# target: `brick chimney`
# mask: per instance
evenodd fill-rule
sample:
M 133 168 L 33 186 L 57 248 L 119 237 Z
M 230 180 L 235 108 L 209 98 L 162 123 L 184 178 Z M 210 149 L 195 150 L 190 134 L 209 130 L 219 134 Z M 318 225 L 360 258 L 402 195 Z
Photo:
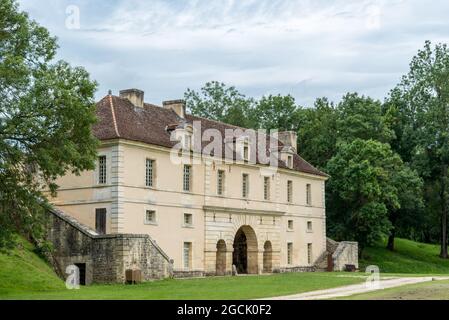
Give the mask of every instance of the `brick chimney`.
M 183 100 L 173 100 L 169 101 L 165 101 L 163 102 L 163 106 L 164 108 L 173 110 L 179 117 L 184 119 L 185 118 L 186 110 L 185 101 Z
M 127 89 L 125 90 L 121 90 L 120 93 L 120 97 L 128 99 L 134 106 L 138 107 L 143 108 L 144 104 L 144 91 L 137 89 Z

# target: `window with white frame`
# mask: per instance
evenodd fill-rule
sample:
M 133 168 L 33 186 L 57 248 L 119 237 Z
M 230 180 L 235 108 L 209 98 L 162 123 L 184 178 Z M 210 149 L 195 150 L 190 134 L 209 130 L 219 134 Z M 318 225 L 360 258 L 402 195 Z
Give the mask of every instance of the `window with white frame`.
M 190 242 L 184 242 L 183 247 L 183 260 L 184 269 L 191 269 L 192 265 L 192 243 Z
M 191 227 L 193 224 L 193 215 L 188 213 L 184 213 L 184 226 L 186 226 Z
M 155 170 L 155 161 L 151 159 L 146 159 L 146 186 L 148 187 L 152 187 L 154 186 Z
M 287 264 L 290 265 L 292 264 L 293 252 L 293 243 L 289 242 L 288 244 L 287 242 Z
M 224 194 L 225 178 L 225 171 L 223 170 L 218 170 L 217 177 L 217 193 L 218 195 L 222 195 Z
M 243 198 L 247 198 L 249 193 L 249 175 L 247 174 L 242 174 L 242 196 Z
M 100 184 L 106 184 L 107 182 L 107 159 L 105 155 L 101 155 L 103 156 L 99 156 L 98 161 L 99 164 L 98 169 L 99 169 L 98 182 Z
M 145 215 L 145 223 L 148 224 L 155 224 L 156 222 L 156 211 L 152 210 L 146 210 Z
M 264 200 L 270 200 L 270 177 L 264 177 Z
M 287 202 L 290 203 L 292 202 L 293 188 L 293 181 L 289 180 L 287 182 Z
M 311 205 L 312 201 L 311 188 L 311 184 L 307 184 L 306 187 L 306 203 L 307 205 Z
M 191 191 L 192 183 L 192 176 L 191 178 L 192 173 L 192 169 L 191 165 L 184 165 L 183 178 L 183 190 L 189 192 Z

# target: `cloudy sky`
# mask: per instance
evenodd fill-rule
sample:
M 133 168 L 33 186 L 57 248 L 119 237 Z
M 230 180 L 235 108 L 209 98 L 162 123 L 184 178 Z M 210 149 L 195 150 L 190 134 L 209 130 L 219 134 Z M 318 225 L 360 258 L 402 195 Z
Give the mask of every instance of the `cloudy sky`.
M 246 95 L 258 97 L 268 94 L 292 94 L 299 104 L 310 106 L 317 97 L 326 96 L 337 102 L 347 91 L 355 91 L 382 99 L 407 71 L 410 60 L 426 40 L 449 43 L 449 1 L 445 0 L 243 0 L 187 0 L 183 1 L 141 0 L 19 0 L 22 9 L 58 37 L 60 48 L 58 56 L 75 65 L 83 65 L 99 83 L 97 98 L 104 96 L 110 88 L 116 95 L 120 89 L 135 87 L 145 90 L 146 101 L 156 103 L 182 97 L 186 88 L 198 89 L 207 81 L 216 80 L 235 86 Z M 79 26 L 76 18 L 79 11 Z

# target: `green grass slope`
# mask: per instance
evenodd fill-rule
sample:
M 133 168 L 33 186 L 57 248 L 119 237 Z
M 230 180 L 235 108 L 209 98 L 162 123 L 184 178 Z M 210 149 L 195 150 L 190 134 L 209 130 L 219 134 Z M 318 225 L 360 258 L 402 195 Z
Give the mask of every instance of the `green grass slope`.
M 0 299 L 99 299 L 241 299 L 258 298 L 291 294 L 364 282 L 364 278 L 356 274 L 351 275 L 336 273 L 297 273 L 257 276 L 225 277 L 179 280 L 168 280 L 149 282 L 134 286 L 117 284 L 113 285 L 94 285 L 75 290 L 67 290 L 63 281 L 59 279 L 48 264 L 34 252 L 33 245 L 20 238 L 20 247 L 8 253 L 0 253 Z
M 449 260 L 439 258 L 439 245 L 425 244 L 403 239 L 396 239 L 394 252 L 387 250 L 385 241 L 377 246 L 365 249 L 363 259 L 360 260 L 360 270 L 364 271 L 367 265 L 375 265 L 379 266 L 381 273 L 399 273 L 422 274 L 449 274 Z
M 40 257 L 34 251 L 34 246 L 20 237 L 19 243 L 21 244 L 17 248 L 7 253 L 0 252 L 0 296 L 4 293 L 18 292 L 41 291 L 60 289 L 65 288 L 64 282 L 58 278 L 50 266 Z

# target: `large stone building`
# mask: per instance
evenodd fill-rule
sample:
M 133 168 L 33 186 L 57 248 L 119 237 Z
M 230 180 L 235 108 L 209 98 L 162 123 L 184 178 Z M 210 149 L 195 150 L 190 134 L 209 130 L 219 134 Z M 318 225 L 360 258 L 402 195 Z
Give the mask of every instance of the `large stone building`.
M 275 145 L 268 143 L 262 146 L 252 143 L 251 136 L 244 131 L 233 137 L 228 134 L 241 128 L 187 114 L 182 100 L 169 101 L 160 106 L 144 103 L 143 91 L 133 89 L 120 91 L 120 96 L 108 95 L 97 103 L 98 122 L 94 128 L 94 134 L 101 142 L 96 170 L 83 173 L 79 176 L 69 174 L 56 181 L 60 187 L 56 198 L 51 199 L 54 205 L 80 222 L 102 234 L 148 234 L 174 263 L 174 272 L 189 274 L 231 274 L 234 264 L 239 273 L 253 273 L 307 270 L 326 255 L 325 183 L 327 176 L 297 155 L 296 136 L 294 132 L 279 132 L 273 140 L 267 134 L 263 140 L 275 141 Z M 204 150 L 214 133 L 221 135 L 217 140 L 222 151 L 205 154 Z M 261 147 L 271 159 L 271 165 L 260 158 Z

